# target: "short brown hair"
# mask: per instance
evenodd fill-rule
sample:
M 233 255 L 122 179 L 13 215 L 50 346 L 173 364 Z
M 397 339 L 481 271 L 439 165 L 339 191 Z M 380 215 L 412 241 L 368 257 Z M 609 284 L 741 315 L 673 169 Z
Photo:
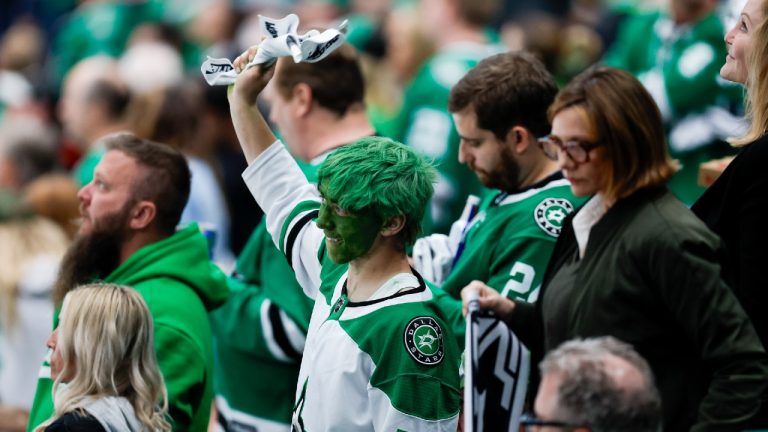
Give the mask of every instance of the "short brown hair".
M 354 105 L 363 104 L 365 85 L 357 54 L 352 46 L 344 44 L 324 59 L 316 63 L 296 63 L 291 59 L 286 57 L 279 60 L 280 67 L 275 76 L 276 88 L 283 98 L 290 100 L 295 86 L 301 83 L 307 84 L 311 89 L 314 100 L 322 107 L 342 116 Z
M 662 185 L 678 170 L 678 164 L 670 158 L 660 112 L 652 97 L 637 79 L 625 71 L 607 67 L 598 66 L 590 68 L 573 79 L 557 96 L 549 111 L 550 121 L 560 112 L 568 108 L 577 107 L 582 109 L 596 134 L 595 142 L 604 145 L 609 168 L 606 197 L 613 199 L 623 198 L 642 188 Z
M 535 135 L 540 137 L 549 133 L 550 125 L 546 110 L 553 101 L 557 91 L 557 86 L 552 76 L 540 61 L 530 54 L 508 52 L 486 58 L 464 76 L 451 90 L 448 107 L 449 111 L 454 113 L 471 106 L 476 114 L 478 126 L 493 132 L 497 139 L 503 140 L 514 125 L 521 125 Z
M 120 133 L 106 136 L 103 141 L 108 151 L 116 150 L 124 153 L 132 158 L 141 166 L 148 170 L 147 174 L 132 180 L 132 200 L 147 200 L 153 202 L 156 207 L 155 227 L 161 233 L 170 235 L 174 232 L 189 198 L 191 177 L 190 171 L 185 157 L 176 149 L 169 145 L 142 139 L 130 133 Z

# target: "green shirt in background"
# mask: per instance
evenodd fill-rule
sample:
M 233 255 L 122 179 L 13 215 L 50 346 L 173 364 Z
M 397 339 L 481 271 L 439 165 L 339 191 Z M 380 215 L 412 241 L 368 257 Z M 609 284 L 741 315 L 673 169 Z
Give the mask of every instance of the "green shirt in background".
M 405 91 L 403 105 L 398 122 L 398 134 L 395 138 L 412 147 L 422 154 L 433 159 L 437 164 L 439 178 L 430 207 L 431 219 L 424 224 L 424 233 L 436 232 L 447 233 L 452 223 L 460 217 L 467 196 L 471 194 L 482 195 L 483 189 L 475 174 L 467 167 L 458 161 L 459 138 L 455 130 L 452 117 L 447 108 L 450 90 L 464 75 L 484 58 L 503 51 L 503 47 L 496 45 L 468 43 L 455 43 L 438 52 L 423 65 Z
M 721 19 L 714 12 L 691 24 L 675 26 L 670 17 L 660 12 L 634 14 L 626 19 L 614 43 L 606 54 L 604 62 L 608 65 L 626 70 L 637 77 L 651 94 L 659 107 L 667 129 L 670 152 L 682 165 L 682 169 L 669 182 L 670 189 L 684 203 L 691 205 L 705 190 L 697 184 L 699 164 L 735 152 L 722 140 L 739 134 L 743 90 L 740 86 L 726 81 L 719 76 L 727 51 L 723 39 L 725 32 Z
M 216 404 L 220 423 L 227 424 L 227 429 L 252 428 L 257 430 L 289 429 L 304 342 L 314 302 L 305 295 L 285 257 L 276 247 L 262 218 L 237 260 L 236 271 L 228 280 L 231 293 L 230 298 L 223 306 L 210 314 L 210 318 L 215 338 L 215 352 L 216 356 L 215 381 Z M 309 182 L 316 182 L 317 166 L 298 161 Z

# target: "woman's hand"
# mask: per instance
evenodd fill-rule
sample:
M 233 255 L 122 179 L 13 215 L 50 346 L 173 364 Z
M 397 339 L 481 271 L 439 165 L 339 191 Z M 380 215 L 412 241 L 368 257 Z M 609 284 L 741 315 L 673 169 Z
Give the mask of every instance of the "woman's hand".
M 482 310 L 491 310 L 502 320 L 507 321 L 511 316 L 515 307 L 515 303 L 511 299 L 502 296 L 499 292 L 480 281 L 474 280 L 461 290 L 462 304 L 462 309 L 465 316 L 468 312 L 468 305 L 470 300 L 474 297 L 479 301 L 479 305 Z

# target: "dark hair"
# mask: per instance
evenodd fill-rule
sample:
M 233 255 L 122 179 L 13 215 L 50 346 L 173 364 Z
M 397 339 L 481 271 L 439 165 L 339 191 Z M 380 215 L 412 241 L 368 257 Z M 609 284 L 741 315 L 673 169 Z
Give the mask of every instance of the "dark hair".
M 627 72 L 609 67 L 595 66 L 575 77 L 557 96 L 549 111 L 550 120 L 561 111 L 574 107 L 582 109 L 596 135 L 594 141 L 604 145 L 609 168 L 606 196 L 613 199 L 623 198 L 642 188 L 663 185 L 678 170 L 678 164 L 670 158 L 660 111 L 650 94 L 638 80 Z
M 448 106 L 449 112 L 456 113 L 470 106 L 477 115 L 477 123 L 480 128 L 492 131 L 497 139 L 504 140 L 509 130 L 516 125 L 522 125 L 538 138 L 550 132 L 550 125 L 547 115 L 547 109 L 554 99 L 557 92 L 557 86 L 552 76 L 540 61 L 530 54 L 509 52 L 486 58 L 465 75 L 451 90 Z
M 108 151 L 119 150 L 137 161 L 136 162 L 147 170 L 144 175 L 139 175 L 132 183 L 133 200 L 151 200 L 156 206 L 155 224 L 158 231 L 164 234 L 173 234 L 189 197 L 191 176 L 187 161 L 179 151 L 169 145 L 142 139 L 130 133 L 118 133 L 106 137 L 102 140 Z
M 105 109 L 111 119 L 116 120 L 122 119 L 126 112 L 130 99 L 130 94 L 127 88 L 118 85 L 105 79 L 100 79 L 90 86 L 86 95 L 86 99 L 88 103 L 97 104 L 101 104 Z
M 352 106 L 363 103 L 365 91 L 364 79 L 355 49 L 346 43 L 340 47 L 324 59 L 316 63 L 295 63 L 289 58 L 282 58 L 275 79 L 276 87 L 283 98 L 290 100 L 295 86 L 301 83 L 308 85 L 311 89 L 314 100 L 322 107 L 343 116 Z

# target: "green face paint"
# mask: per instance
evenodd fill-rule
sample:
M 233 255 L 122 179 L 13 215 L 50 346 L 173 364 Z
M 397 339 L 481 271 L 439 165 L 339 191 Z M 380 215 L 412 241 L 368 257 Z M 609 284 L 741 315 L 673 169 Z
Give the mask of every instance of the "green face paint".
M 352 213 L 341 208 L 333 202 L 330 198 L 326 198 L 321 205 L 317 222 L 318 227 L 324 230 L 326 238 L 326 245 L 331 259 L 338 264 L 348 263 L 367 254 L 373 245 L 382 226 L 381 218 L 372 211 L 368 210 Z

